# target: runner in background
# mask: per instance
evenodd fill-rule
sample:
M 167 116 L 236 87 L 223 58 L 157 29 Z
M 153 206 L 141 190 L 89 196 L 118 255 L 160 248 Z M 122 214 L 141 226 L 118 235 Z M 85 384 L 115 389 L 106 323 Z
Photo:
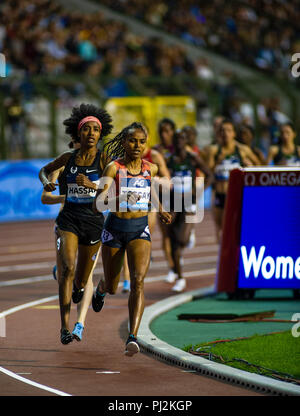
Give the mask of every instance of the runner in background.
M 238 141 L 241 143 L 246 145 L 250 147 L 252 151 L 257 157 L 259 160 L 261 165 L 266 165 L 266 161 L 265 157 L 263 153 L 259 148 L 255 146 L 254 139 L 255 137 L 254 130 L 251 126 L 246 124 L 243 124 L 239 126 L 239 128 Z
M 102 258 L 104 270 L 104 280 L 100 280 L 92 300 L 93 310 L 98 312 L 102 309 L 106 293 L 113 295 L 117 290 L 125 252 L 127 254 L 131 285 L 128 303 L 129 315 L 129 335 L 125 348 L 125 355 L 132 356 L 139 351 L 139 346 L 136 338 L 144 309 L 144 279 L 150 263 L 151 239 L 148 223 L 149 204 L 151 200 L 151 180 L 156 175 L 158 170 L 157 166 L 141 159 L 146 146 L 148 136 L 147 131 L 141 123 L 133 123 L 126 127 L 114 138 L 105 145 L 107 152 L 113 161 L 107 165 L 103 173 L 106 182 L 103 188 L 99 186 L 98 197 L 103 209 L 104 200 L 109 204 L 113 201 L 116 203 L 116 211 L 109 213 L 105 221 L 102 237 Z M 163 211 L 160 205 L 159 212 L 163 221 L 170 222 L 171 215 Z M 110 198 L 109 193 L 111 187 L 115 188 L 115 196 Z M 99 209 L 99 204 L 95 203 L 94 208 Z
M 163 118 L 158 124 L 158 131 L 160 142 L 152 148 L 157 151 L 162 155 L 164 159 L 166 164 L 167 164 L 170 157 L 174 150 L 173 141 L 173 137 L 176 129 L 176 125 L 174 121 L 168 118 Z M 172 257 L 171 248 L 171 242 L 167 230 L 166 225 L 162 221 L 158 221 L 162 236 L 162 248 L 164 252 L 168 265 L 169 270 L 167 275 L 165 281 L 171 283 L 176 279 L 176 275 L 174 269 L 175 265 Z
M 91 303 L 93 292 L 93 274 L 98 258 L 100 250 L 99 249 L 91 272 L 87 282 L 82 300 L 78 303 L 77 308 L 77 321 L 74 326 L 72 333 L 73 337 L 78 341 L 82 341 L 82 335 L 84 328 L 85 324 L 85 320 L 88 310 L 89 306 Z M 61 168 L 51 173 L 48 178 L 51 183 L 56 183 L 58 180 L 59 190 L 59 195 L 56 195 L 50 192 L 43 190 L 41 198 L 41 203 L 48 205 L 56 204 L 61 203 L 60 212 L 63 207 L 65 199 L 66 190 L 62 179 L 64 167 Z M 55 239 L 56 257 L 58 260 L 58 249 L 60 245 L 60 238 L 57 232 L 57 226 L 55 226 Z M 69 144 L 69 148 L 75 150 L 80 148 L 80 142 L 74 141 L 73 138 Z M 53 276 L 55 280 L 57 280 L 56 269 L 56 264 L 53 268 Z
M 240 143 L 236 140 L 236 131 L 234 123 L 229 119 L 224 119 L 221 124 L 220 131 L 220 144 L 213 144 L 207 148 L 206 159 L 208 166 L 214 173 L 215 178 L 214 185 L 214 200 L 213 213 L 216 226 L 217 237 L 217 241 L 220 242 L 223 222 L 223 218 L 230 171 L 235 168 L 242 166 L 260 165 L 260 161 L 248 146 Z
M 205 175 L 204 180 L 205 188 L 211 184 L 213 180 L 212 174 L 201 157 L 195 153 L 187 150 L 187 145 L 188 137 L 184 130 L 179 130 L 174 135 L 173 141 L 174 147 L 174 152 L 168 160 L 168 167 L 173 181 L 173 190 L 171 199 L 173 220 L 171 224 L 167 225 L 167 230 L 171 243 L 171 252 L 174 264 L 174 272 L 177 278 L 175 285 L 171 288 L 174 292 L 182 292 L 186 287 L 186 279 L 184 279 L 182 272 L 182 251 L 187 245 L 190 239 L 190 234 L 195 224 L 187 221 L 187 216 L 195 214 L 196 210 L 196 170 L 199 169 Z M 180 200 L 182 208 L 180 212 L 175 212 L 174 203 L 175 199 Z M 189 197 L 191 205 L 186 206 Z
M 201 151 L 197 144 L 197 131 L 195 127 L 193 126 L 187 125 L 182 128 L 182 130 L 186 135 L 187 139 L 187 143 L 186 148 L 189 152 L 193 152 L 198 155 L 204 160 L 205 156 L 204 152 Z M 189 241 L 187 245 L 187 248 L 191 248 L 195 247 L 196 243 L 196 241 L 195 226 L 193 225 L 190 235 L 190 237 Z M 197 167 L 196 172 L 196 177 L 205 177 L 204 173 L 199 169 Z M 197 204 L 198 202 L 199 201 L 194 202 Z
M 294 125 L 291 123 L 285 123 L 281 125 L 280 129 L 279 144 L 270 146 L 269 152 L 267 158 L 267 164 L 275 163 L 273 165 L 286 166 L 300 166 L 300 146 L 296 145 L 295 141 L 297 134 Z
M 78 107 L 74 107 L 69 118 L 64 121 L 66 128 L 66 134 L 70 135 L 73 140 L 80 141 L 80 149 L 66 152 L 56 158 L 41 169 L 39 176 L 45 191 L 52 192 L 57 186 L 49 180 L 49 175 L 60 168 L 64 167 L 62 182 L 66 190 L 66 196 L 64 205 L 56 219 L 57 231 L 60 243 L 58 247 L 57 270 L 59 289 L 59 295 L 61 322 L 60 340 L 64 344 L 68 344 L 74 339 L 69 330 L 69 324 L 71 304 L 71 298 L 75 304 L 80 302 L 84 294 L 85 287 L 95 263 L 100 246 L 103 221 L 103 213 L 94 214 L 93 203 L 103 169 L 103 163 L 100 152 L 97 147 L 99 141 L 112 131 L 111 116 L 104 110 L 90 104 L 82 104 Z
M 170 157 L 174 150 L 173 141 L 173 137 L 176 129 L 176 125 L 174 121 L 168 118 L 164 118 L 158 122 L 158 129 L 159 139 L 160 141 L 157 145 L 153 146 L 153 149 L 156 150 L 162 154 L 166 162 L 167 162 L 169 157 Z
M 161 153 L 153 148 L 146 146 L 145 150 L 143 153 L 142 158 L 147 161 L 153 164 L 156 164 L 158 168 L 157 177 L 156 175 L 155 180 L 159 183 L 161 191 L 165 187 L 169 188 L 170 184 L 170 174 L 166 163 L 164 158 Z M 148 215 L 148 222 L 151 235 L 154 230 L 156 223 L 157 216 L 157 212 L 150 211 Z

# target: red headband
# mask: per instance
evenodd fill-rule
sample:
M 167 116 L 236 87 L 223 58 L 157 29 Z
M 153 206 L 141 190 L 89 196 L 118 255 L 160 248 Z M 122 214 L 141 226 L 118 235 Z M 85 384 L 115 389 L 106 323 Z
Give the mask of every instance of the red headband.
M 84 118 L 79 122 L 78 127 L 78 132 L 79 132 L 81 128 L 86 122 L 92 121 L 96 122 L 100 127 L 102 131 L 102 125 L 98 118 L 97 118 L 93 116 L 88 116 Z

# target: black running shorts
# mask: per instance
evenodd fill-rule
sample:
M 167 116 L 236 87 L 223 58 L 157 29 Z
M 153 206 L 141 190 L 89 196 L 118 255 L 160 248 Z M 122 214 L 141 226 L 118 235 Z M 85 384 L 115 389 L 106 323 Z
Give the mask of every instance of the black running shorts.
M 68 231 L 78 236 L 79 244 L 84 245 L 93 245 L 99 243 L 101 240 L 101 236 L 103 228 L 104 218 L 102 214 L 93 216 L 80 216 L 69 211 L 62 210 L 56 219 L 56 223 L 59 229 L 64 231 Z
M 214 205 L 219 208 L 224 209 L 225 205 L 226 198 L 226 194 L 225 193 L 221 193 L 217 192 L 215 194 Z
M 125 248 L 128 243 L 133 240 L 138 239 L 142 239 L 151 242 L 151 238 L 148 223 L 148 216 L 141 217 L 129 219 L 122 219 L 111 213 L 109 213 L 105 221 L 102 234 L 102 243 L 107 246 L 117 248 Z

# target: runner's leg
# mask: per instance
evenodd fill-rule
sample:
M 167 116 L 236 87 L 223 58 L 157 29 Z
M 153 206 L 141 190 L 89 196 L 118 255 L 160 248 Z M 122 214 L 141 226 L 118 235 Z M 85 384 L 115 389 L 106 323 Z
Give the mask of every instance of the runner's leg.
M 142 316 L 144 309 L 144 279 L 148 270 L 150 261 L 151 245 L 150 241 L 140 239 L 136 239 L 129 242 L 126 247 L 131 284 L 131 290 L 128 301 L 129 315 L 129 333 L 136 337 Z
M 104 293 L 115 294 L 117 290 L 120 278 L 120 275 L 123 265 L 125 249 L 123 248 L 118 248 L 110 247 L 104 244 L 102 247 L 102 260 L 104 272 L 104 279 L 99 282 L 97 289 L 99 293 Z
M 86 284 L 84 294 L 82 300 L 77 306 L 77 322 L 80 322 L 84 327 L 85 320 L 89 306 L 90 306 L 92 297 L 93 295 L 93 275 L 97 262 L 99 256 L 100 248 L 99 248 L 97 252 L 96 257 L 94 257 L 92 269 L 88 278 L 88 280 Z
M 78 256 L 75 277 L 75 285 L 78 289 L 85 288 L 90 275 L 95 265 L 95 260 L 99 251 L 101 243 L 99 243 L 92 245 L 78 245 Z
M 74 281 L 76 255 L 78 247 L 78 237 L 71 232 L 60 230 L 58 227 L 58 238 L 60 238 L 60 245 L 58 250 L 57 259 L 57 272 L 59 288 L 59 297 L 61 320 L 61 329 L 65 329 L 69 330 L 69 322 L 71 303 L 72 289 L 73 279 Z

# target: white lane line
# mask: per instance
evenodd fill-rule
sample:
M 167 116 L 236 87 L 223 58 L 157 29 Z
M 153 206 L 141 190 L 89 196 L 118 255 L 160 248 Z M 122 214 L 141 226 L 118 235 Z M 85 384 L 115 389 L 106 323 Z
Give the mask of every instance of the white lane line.
M 0 255 L 0 263 L 5 263 L 8 261 L 20 261 L 32 259 L 34 261 L 37 256 L 36 252 L 38 251 L 38 258 L 41 259 L 47 258 L 49 260 L 53 255 L 53 261 L 55 261 L 55 252 L 53 248 L 53 251 L 45 250 L 35 251 L 31 253 L 20 253 L 12 254 Z M 215 244 L 206 244 L 204 245 L 198 245 L 195 247 L 188 249 L 184 249 L 193 254 L 197 253 L 210 252 L 219 250 L 219 245 Z M 152 251 L 152 257 L 165 257 L 164 253 L 162 249 L 156 249 Z
M 96 372 L 96 374 L 120 374 L 120 371 L 99 371 L 101 372 Z
M 39 269 L 48 268 L 46 269 L 53 268 L 54 262 L 42 262 L 40 263 L 31 263 L 6 266 L 0 266 L 0 273 L 4 273 L 16 271 L 21 271 Z M 184 265 L 199 264 L 205 263 L 212 262 L 216 261 L 218 257 L 215 255 L 211 256 L 190 258 L 183 257 L 184 261 Z M 155 261 L 155 260 L 151 263 L 150 270 L 160 269 L 165 266 L 167 267 L 167 260 L 159 261 Z M 96 267 L 95 272 L 99 273 L 103 273 L 103 267 Z
M 39 259 L 46 258 L 50 261 L 52 257 L 55 258 L 55 253 L 53 249 L 53 252 L 48 250 L 40 251 L 36 250 L 38 251 L 36 251 L 32 253 L 12 254 L 14 255 L 9 254 L 1 256 L 0 257 L 0 263 L 5 263 L 8 261 L 20 261 L 32 259 L 33 261 L 38 257 Z
M 30 385 L 53 393 L 62 396 L 71 396 L 70 394 L 63 392 L 41 384 L 32 381 L 25 378 L 2 367 L 0 367 L 0 371 L 20 381 Z M 1 319 L 11 314 L 27 308 L 33 307 L 40 304 L 45 303 L 58 299 L 58 295 L 54 295 L 49 297 L 19 305 L 15 307 L 9 309 L 0 313 L 0 319 Z M 208 269 L 204 270 L 184 273 L 184 277 L 190 277 L 195 276 L 206 275 L 215 273 L 216 269 Z M 160 281 L 164 279 L 166 275 L 161 275 L 163 276 L 159 276 L 145 279 L 145 282 L 149 282 Z M 120 287 L 122 283 L 120 281 L 119 285 Z M 105 374 L 109 374 L 106 371 Z
M 210 275 L 216 273 L 216 268 L 212 268 L 208 269 L 193 271 L 183 273 L 183 277 L 187 278 L 188 277 L 194 277 L 206 275 Z M 145 278 L 145 282 L 151 283 L 152 282 L 161 281 L 165 279 L 166 278 L 166 274 L 164 274 L 164 275 Z
M 46 275 L 42 276 L 38 276 L 20 279 L 11 280 L 0 282 L 0 287 L 6 287 L 10 286 L 26 284 L 33 283 L 41 281 L 45 281 L 54 280 L 52 275 Z M 204 274 L 212 274 L 216 272 L 216 268 L 208 269 L 186 272 L 182 273 L 184 277 L 191 277 L 199 275 L 200 276 Z M 149 282 L 160 281 L 164 280 L 167 274 L 167 270 L 166 273 L 163 275 L 156 276 L 145 278 L 145 282 Z M 100 271 L 103 272 L 103 269 L 95 269 L 95 273 Z M 184 265 L 193 263 L 186 263 L 186 260 Z M 119 285 L 120 287 L 122 283 L 120 281 Z M 202 263 L 200 260 L 199 263 Z M 203 263 L 206 263 L 204 260 Z M 206 261 L 209 262 L 211 261 Z
M 0 367 L 0 371 L 5 374 L 20 381 L 30 385 L 37 388 L 53 393 L 60 396 L 73 396 L 69 394 L 61 391 L 35 382 L 27 379 L 2 367 Z
M 44 275 L 40 276 L 30 277 L 27 278 L 10 280 L 6 281 L 0 282 L 0 287 L 11 286 L 24 284 L 33 283 L 40 281 L 43 281 L 54 280 L 52 275 Z
M 0 266 L 0 273 L 17 271 L 21 271 L 38 269 L 47 268 L 53 267 L 53 262 L 43 262 L 37 263 L 36 262 L 32 263 L 23 264 L 4 266 Z
M 72 396 L 69 394 L 52 388 L 33 381 L 27 379 L 2 367 L 0 367 L 0 371 L 20 381 L 35 387 L 51 392 L 60 396 Z M 35 301 L 29 302 L 9 309 L 0 313 L 0 317 L 4 317 L 24 309 L 29 308 L 36 305 L 52 301 L 58 298 L 58 295 L 54 295 L 56 296 L 52 296 Z
M 58 295 L 54 295 L 49 297 L 40 299 L 35 301 L 29 302 L 22 305 L 19 305 L 15 307 L 9 309 L 0 313 L 0 317 L 4 317 L 24 309 L 28 308 L 44 303 L 52 301 L 58 299 Z

